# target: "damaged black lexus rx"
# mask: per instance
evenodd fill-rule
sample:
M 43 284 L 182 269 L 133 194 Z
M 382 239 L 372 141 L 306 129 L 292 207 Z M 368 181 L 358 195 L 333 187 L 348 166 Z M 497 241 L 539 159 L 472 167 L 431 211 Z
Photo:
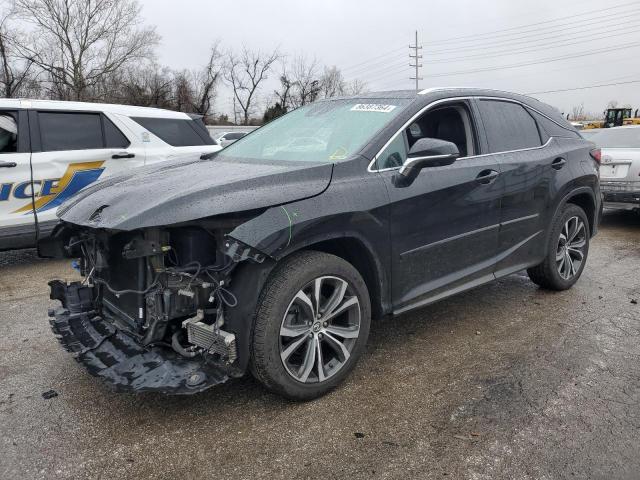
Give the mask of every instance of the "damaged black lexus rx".
M 292 399 L 310 399 L 323 394 L 345 379 L 365 348 L 372 317 L 405 312 L 526 268 L 532 281 L 545 288 L 561 290 L 571 287 L 582 273 L 601 210 L 598 177 L 598 153 L 555 110 L 531 98 L 503 92 L 474 89 L 437 89 L 420 92 L 390 92 L 321 101 L 298 109 L 266 125 L 223 150 L 195 162 L 161 164 L 114 177 L 88 187 L 58 210 L 61 222 L 51 237 L 39 244 L 42 256 L 73 258 L 84 279 L 78 282 L 51 281 L 51 297 L 62 305 L 50 311 L 51 324 L 62 345 L 93 373 L 121 391 L 154 391 L 182 394 L 195 393 L 251 371 L 267 388 Z

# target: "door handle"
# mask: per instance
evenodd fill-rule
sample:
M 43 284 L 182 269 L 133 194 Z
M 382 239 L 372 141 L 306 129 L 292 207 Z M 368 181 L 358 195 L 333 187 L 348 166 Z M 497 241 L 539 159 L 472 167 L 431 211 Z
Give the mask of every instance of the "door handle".
M 17 163 L 15 162 L 0 161 L 0 168 L 13 168 L 17 166 Z
M 111 158 L 114 159 L 123 159 L 134 158 L 135 156 L 135 154 L 126 152 L 119 152 L 121 153 L 113 154 Z
M 560 170 L 566 164 L 566 160 L 560 156 L 553 161 L 551 165 L 553 169 Z
M 498 172 L 494 170 L 484 170 L 480 172 L 476 178 L 476 182 L 483 184 L 489 184 L 493 182 L 499 175 L 499 172 Z

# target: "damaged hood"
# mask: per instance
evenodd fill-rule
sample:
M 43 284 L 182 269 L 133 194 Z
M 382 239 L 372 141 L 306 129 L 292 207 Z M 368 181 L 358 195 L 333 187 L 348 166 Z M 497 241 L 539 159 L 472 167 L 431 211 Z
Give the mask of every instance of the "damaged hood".
M 284 204 L 320 194 L 327 188 L 331 180 L 333 164 L 291 162 L 257 163 L 217 156 L 212 159 L 189 162 L 167 162 L 134 170 L 130 173 L 107 178 L 84 189 L 60 207 L 56 215 L 65 222 L 96 228 L 126 230 L 174 224 L 227 213 L 238 212 Z

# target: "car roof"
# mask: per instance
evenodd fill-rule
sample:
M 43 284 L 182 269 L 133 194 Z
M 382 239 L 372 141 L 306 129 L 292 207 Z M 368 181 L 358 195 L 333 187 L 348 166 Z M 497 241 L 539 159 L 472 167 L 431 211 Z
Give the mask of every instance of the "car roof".
M 320 101 L 325 101 L 353 99 L 408 99 L 413 100 L 410 105 L 418 104 L 422 107 L 434 101 L 451 97 L 495 97 L 520 102 L 541 113 L 560 125 L 571 130 L 576 130 L 563 116 L 559 110 L 530 96 L 501 90 L 475 87 L 460 87 L 453 86 L 449 87 L 431 87 L 420 91 L 410 90 L 399 90 L 371 92 L 348 96 L 330 98 Z
M 187 113 L 149 107 L 144 107 L 116 104 L 80 102 L 49 100 L 25 99 L 0 99 L 0 107 L 7 108 L 26 109 L 24 108 L 55 110 L 78 111 L 99 111 L 130 116 L 183 119 L 192 119 Z

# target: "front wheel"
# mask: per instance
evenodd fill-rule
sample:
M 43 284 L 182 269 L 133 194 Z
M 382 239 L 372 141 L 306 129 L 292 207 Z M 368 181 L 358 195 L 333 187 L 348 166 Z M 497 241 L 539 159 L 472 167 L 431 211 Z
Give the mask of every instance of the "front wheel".
M 262 291 L 257 310 L 252 343 L 252 370 L 257 379 L 273 392 L 295 400 L 308 400 L 323 395 L 340 383 L 353 368 L 365 347 L 369 331 L 371 312 L 369 295 L 363 278 L 353 266 L 339 257 L 319 252 L 307 251 L 292 256 L 276 267 Z
M 588 219 L 583 209 L 576 205 L 567 204 L 554 219 L 547 249 L 547 256 L 541 264 L 527 270 L 530 279 L 541 287 L 553 290 L 565 290 L 571 287 L 579 279 L 585 266 L 589 249 L 590 233 Z

